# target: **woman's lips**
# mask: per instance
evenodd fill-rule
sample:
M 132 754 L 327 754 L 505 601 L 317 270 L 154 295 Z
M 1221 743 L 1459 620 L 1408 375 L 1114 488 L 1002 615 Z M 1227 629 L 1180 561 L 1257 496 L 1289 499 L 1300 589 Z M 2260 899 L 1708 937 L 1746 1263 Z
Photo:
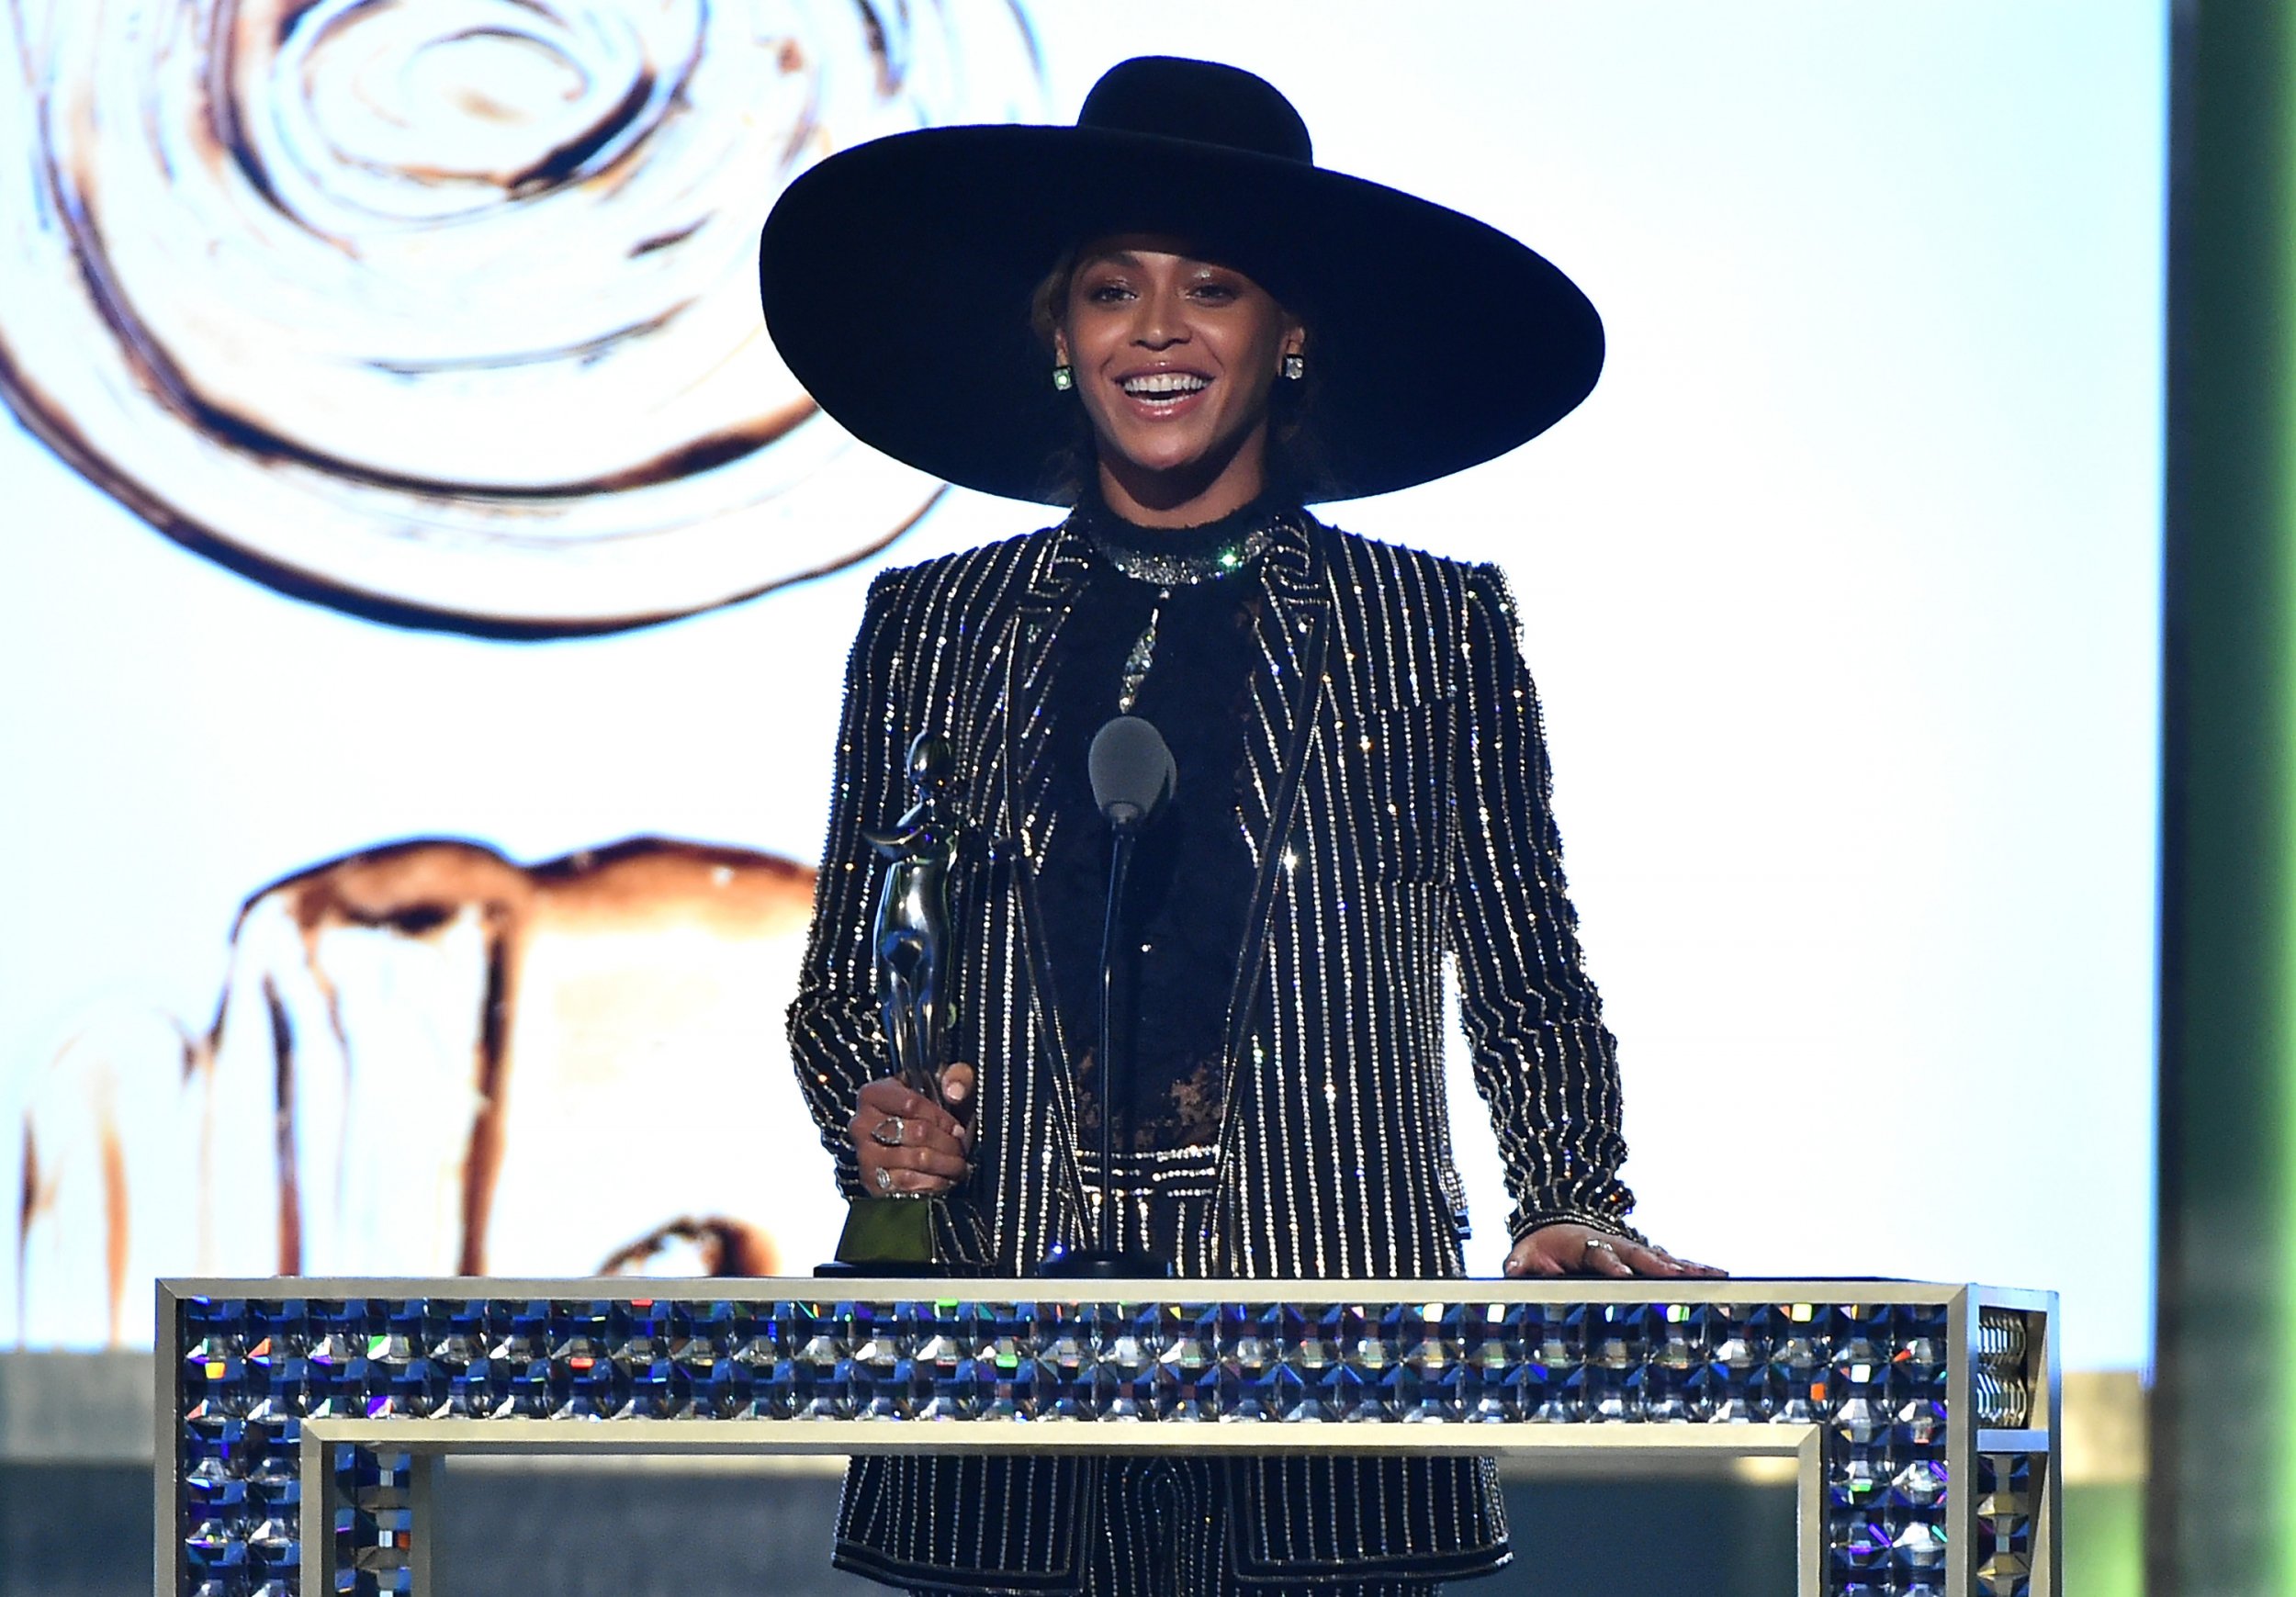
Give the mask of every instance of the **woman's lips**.
M 1213 380 L 1201 374 L 1189 372 L 1161 372 L 1129 376 L 1118 380 L 1118 388 L 1137 412 L 1150 418 L 1165 418 L 1193 409 L 1210 387 Z

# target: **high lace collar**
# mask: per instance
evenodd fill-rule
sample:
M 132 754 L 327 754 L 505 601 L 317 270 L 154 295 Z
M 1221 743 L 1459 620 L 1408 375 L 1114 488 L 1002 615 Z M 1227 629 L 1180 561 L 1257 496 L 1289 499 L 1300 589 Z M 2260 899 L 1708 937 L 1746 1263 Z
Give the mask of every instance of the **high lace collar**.
M 1276 532 L 1297 509 L 1288 499 L 1270 490 L 1225 515 L 1209 522 L 1184 527 L 1143 526 L 1116 514 L 1096 493 L 1078 504 L 1068 518 L 1069 524 L 1086 537 L 1103 559 L 1125 577 L 1163 586 L 1195 585 L 1247 571 L 1273 542 Z

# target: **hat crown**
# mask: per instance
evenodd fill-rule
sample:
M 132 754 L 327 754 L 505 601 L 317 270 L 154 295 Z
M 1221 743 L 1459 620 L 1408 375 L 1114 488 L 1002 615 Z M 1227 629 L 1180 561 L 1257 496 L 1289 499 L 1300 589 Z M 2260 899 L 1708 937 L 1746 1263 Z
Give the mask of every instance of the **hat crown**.
M 1111 68 L 1092 89 L 1079 113 L 1076 127 L 1190 141 L 1312 165 L 1312 143 L 1306 125 L 1289 101 L 1269 83 L 1249 72 L 1217 62 L 1159 56 L 1134 58 Z

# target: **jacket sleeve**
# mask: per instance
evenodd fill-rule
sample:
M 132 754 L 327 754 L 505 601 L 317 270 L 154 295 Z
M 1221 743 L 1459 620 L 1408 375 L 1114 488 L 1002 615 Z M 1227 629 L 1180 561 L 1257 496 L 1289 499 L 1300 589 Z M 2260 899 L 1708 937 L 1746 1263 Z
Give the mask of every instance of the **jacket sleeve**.
M 788 1041 L 799 1085 L 847 1197 L 863 1196 L 849 1130 L 861 1085 L 893 1072 L 880 1021 L 871 937 L 880 873 L 877 855 L 861 835 L 863 828 L 885 826 L 906 807 L 906 739 L 897 708 L 901 662 L 897 572 L 886 572 L 872 582 L 846 669 L 827 828 L 817 881 L 812 928 L 794 999 L 788 1012 Z
M 1537 697 L 1518 645 L 1514 603 L 1497 568 L 1485 565 L 1468 571 L 1453 749 L 1455 816 L 1450 937 L 1476 1084 L 1490 1110 L 1513 1199 L 1510 1231 L 1515 1240 L 1544 1225 L 1575 1220 L 1637 1236 L 1623 1221 L 1634 1199 L 1616 1174 L 1626 1156 L 1614 1039 L 1603 1023 L 1599 995 L 1584 972 L 1550 804 L 1551 778 Z

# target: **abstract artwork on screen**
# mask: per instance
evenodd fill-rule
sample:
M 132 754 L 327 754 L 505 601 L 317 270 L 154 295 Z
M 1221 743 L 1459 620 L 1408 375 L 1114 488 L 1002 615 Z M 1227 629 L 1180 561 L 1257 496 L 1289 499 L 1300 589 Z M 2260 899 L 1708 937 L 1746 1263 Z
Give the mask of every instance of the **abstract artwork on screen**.
M 603 630 L 694 613 L 850 563 L 896 538 L 941 492 L 940 485 L 856 444 L 816 409 L 778 361 L 756 308 L 755 240 L 771 202 L 793 176 L 835 148 L 921 124 L 1042 118 L 1044 81 L 1030 23 L 1014 0 L 3 0 L 17 84 L 0 84 L 0 398 L 65 463 L 164 533 L 282 590 L 376 618 L 513 636 Z
M 526 868 L 462 839 L 413 839 L 366 849 L 299 872 L 251 895 L 232 929 L 228 971 L 213 1018 L 187 1023 L 153 1012 L 112 1015 L 69 1040 L 35 1086 L 21 1130 L 25 1175 L 15 1240 L 20 1344 L 140 1341 L 153 1275 L 771 1274 L 833 1228 L 839 1205 L 827 1162 L 792 1085 L 782 1027 L 810 917 L 814 872 L 766 853 L 641 838 Z

